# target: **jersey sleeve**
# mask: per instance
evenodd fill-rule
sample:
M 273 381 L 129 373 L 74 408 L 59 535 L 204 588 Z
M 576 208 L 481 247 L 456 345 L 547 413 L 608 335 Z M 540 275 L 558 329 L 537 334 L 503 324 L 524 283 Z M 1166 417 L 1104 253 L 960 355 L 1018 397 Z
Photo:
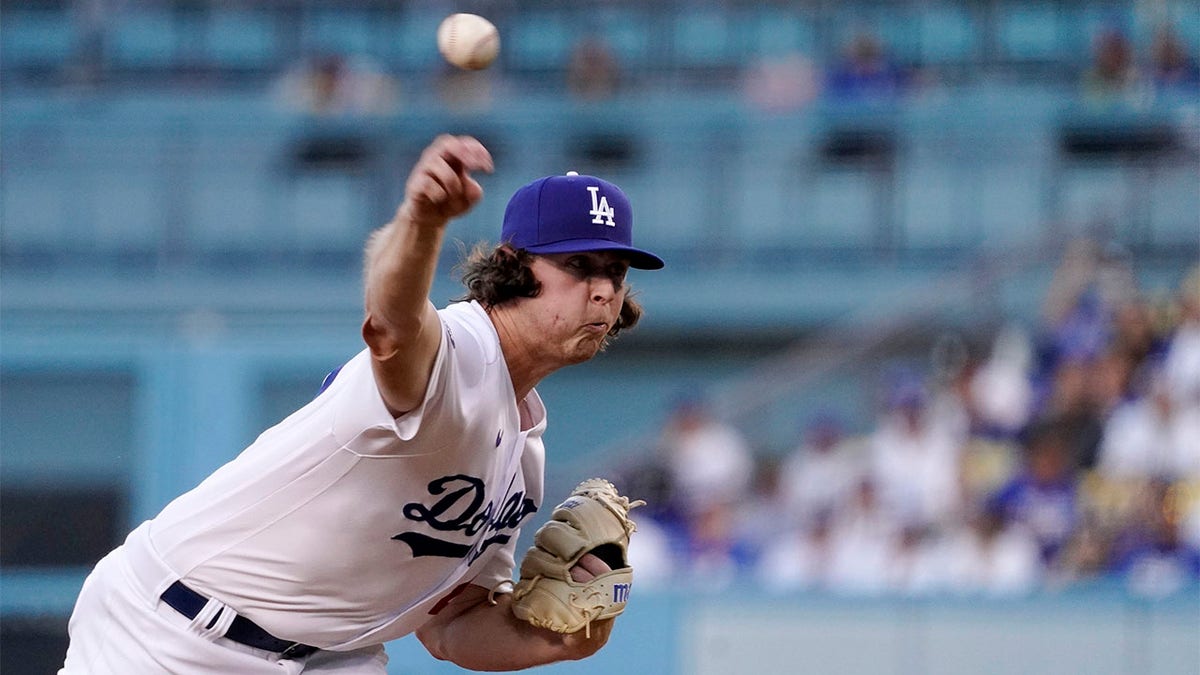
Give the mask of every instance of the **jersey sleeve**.
M 394 418 L 388 410 L 375 378 L 369 350 L 365 349 L 327 377 L 316 402 L 326 399 L 325 405 L 334 406 L 332 434 L 345 444 L 365 430 L 391 428 L 399 440 L 410 440 L 415 436 L 427 414 L 432 400 L 454 394 L 446 391 L 446 383 L 453 380 L 454 361 L 448 355 L 447 329 L 443 322 L 440 342 L 425 393 L 420 404 L 414 409 Z
M 440 342 L 424 395 L 419 405 L 394 419 L 387 409 L 374 377 L 369 351 L 365 349 L 336 373 L 321 395 L 336 398 L 335 433 L 340 440 L 348 441 L 367 428 L 390 428 L 401 442 L 413 440 L 421 429 L 434 424 L 448 429 L 462 423 L 473 408 L 473 396 L 478 396 L 478 385 L 485 375 L 485 370 L 495 361 L 477 327 L 473 327 L 457 312 L 443 310 L 438 311 L 441 327 Z

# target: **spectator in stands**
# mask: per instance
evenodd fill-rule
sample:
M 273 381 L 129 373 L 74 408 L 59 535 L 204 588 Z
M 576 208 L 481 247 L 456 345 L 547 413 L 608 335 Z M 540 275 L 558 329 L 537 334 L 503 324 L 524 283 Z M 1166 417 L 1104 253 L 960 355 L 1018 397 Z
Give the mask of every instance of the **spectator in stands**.
M 993 438 L 1012 439 L 1025 426 L 1033 412 L 1033 393 L 1031 381 L 1032 347 L 1024 330 L 1017 326 L 1009 326 L 996 335 L 990 355 L 974 373 L 970 383 L 970 395 L 976 419 L 976 432 Z
M 707 514 L 711 506 L 734 504 L 743 499 L 749 489 L 755 468 L 751 449 L 739 430 L 715 416 L 708 401 L 696 396 L 686 396 L 674 404 L 663 432 L 661 441 L 673 497 L 686 521 Z
M 781 462 L 773 457 L 755 458 L 755 467 L 752 481 L 745 497 L 734 504 L 732 514 L 739 539 L 751 556 L 757 557 L 778 534 L 782 522 L 787 523 L 787 512 L 782 491 Z
M 755 571 L 756 580 L 766 588 L 773 591 L 808 590 L 821 590 L 827 588 L 832 574 L 833 558 L 833 529 L 834 511 L 822 510 L 797 527 L 788 529 L 766 546 L 759 558 Z
M 1114 307 L 1111 322 L 1110 348 L 1135 368 L 1151 362 L 1160 362 L 1166 348 L 1166 343 L 1153 319 L 1150 305 L 1141 297 L 1135 296 Z
M 1200 480 L 1200 405 L 1180 406 L 1171 395 L 1167 381 L 1158 371 L 1151 375 L 1148 391 L 1142 396 L 1122 404 L 1106 422 L 1100 452 L 1099 470 L 1108 478 L 1119 480 L 1147 480 L 1157 477 L 1165 477 L 1174 480 Z
M 1052 568 L 1046 570 L 1047 576 L 1045 582 L 1048 586 L 1057 587 L 1102 577 L 1111 571 L 1113 542 L 1111 521 L 1117 520 L 1116 509 L 1109 503 L 1095 508 L 1090 512 L 1084 512 L 1066 544 L 1062 548 Z M 1100 490 L 1112 492 L 1112 486 L 1101 486 Z
M 1032 425 L 1051 425 L 1062 429 L 1067 459 L 1073 468 L 1090 469 L 1095 465 L 1103 432 L 1103 418 L 1096 403 L 1095 374 L 1116 365 L 1097 366 L 1099 359 L 1085 354 L 1067 353 L 1061 357 L 1051 376 L 1048 395 L 1043 402 Z
M 1157 91 L 1179 90 L 1196 94 L 1200 89 L 1200 67 L 1188 51 L 1187 46 L 1170 25 L 1163 25 L 1156 30 L 1150 48 L 1150 75 Z
M 888 564 L 884 573 L 886 587 L 889 592 L 912 596 L 931 594 L 941 590 L 946 580 L 945 558 L 938 534 L 925 525 L 910 523 L 903 525 L 893 534 Z
M 1179 320 L 1166 340 L 1162 374 L 1166 381 L 1172 397 L 1179 406 L 1200 406 L 1200 266 L 1196 266 L 1187 276 L 1179 288 L 1178 297 Z
M 1175 487 L 1168 481 L 1158 481 L 1142 494 L 1147 495 L 1139 512 L 1141 519 L 1127 532 L 1114 562 L 1114 570 L 1122 576 L 1133 590 L 1150 595 L 1163 595 L 1173 593 L 1185 585 L 1200 582 L 1200 551 L 1182 536 L 1181 527 L 1184 505 Z
M 846 435 L 844 423 L 832 413 L 820 413 L 810 421 L 804 433 L 803 442 L 785 457 L 780 470 L 779 485 L 782 507 L 790 522 L 805 523 L 820 514 L 832 511 L 847 499 L 865 469 L 861 453 Z
M 872 478 L 863 477 L 856 485 L 850 500 L 834 514 L 831 535 L 832 548 L 828 584 L 829 589 L 836 592 L 859 595 L 881 594 L 889 590 L 889 568 L 893 560 L 893 546 L 896 536 L 901 530 L 901 520 L 882 501 Z
M 677 551 L 680 543 L 676 537 L 656 519 L 640 509 L 630 514 L 630 518 L 636 523 L 637 535 L 631 538 L 628 550 L 630 567 L 636 567 L 637 571 L 639 589 L 668 587 L 675 580 L 681 566 L 680 556 Z
M 387 115 L 395 111 L 398 101 L 398 87 L 396 81 L 374 64 L 362 58 L 351 58 L 336 52 L 312 56 L 285 72 L 275 84 L 276 97 L 291 109 L 322 117 Z
M 744 98 L 760 110 L 769 113 L 787 113 L 797 111 L 805 107 L 815 99 L 821 90 L 820 74 L 813 60 L 801 52 L 793 52 L 776 57 L 764 58 L 750 65 L 744 73 L 742 83 Z
M 718 590 L 734 583 L 753 571 L 756 560 L 757 552 L 752 543 L 746 540 L 744 530 L 739 527 L 737 505 L 729 501 L 713 500 L 693 509 L 688 517 L 686 563 L 683 569 L 683 576 L 696 587 L 708 590 Z
M 1083 79 L 1084 94 L 1091 100 L 1098 102 L 1105 102 L 1130 98 L 1136 94 L 1141 80 L 1134 58 L 1133 46 L 1124 32 L 1116 28 L 1106 28 L 1097 35 L 1094 41 L 1092 62 L 1085 72 Z
M 890 59 L 880 39 L 873 33 L 867 30 L 859 30 L 846 44 L 840 59 L 827 75 L 825 91 L 836 99 L 851 101 L 891 101 L 902 94 L 908 79 L 904 71 Z
M 607 41 L 598 35 L 592 34 L 581 38 L 573 47 L 567 67 L 566 74 L 568 92 L 575 98 L 582 101 L 599 101 L 609 99 L 616 94 L 621 83 L 621 74 L 618 61 Z
M 319 119 L 358 118 L 389 114 L 397 108 L 397 90 L 394 80 L 366 60 L 348 58 L 340 54 L 330 53 L 313 56 L 285 72 L 274 84 L 275 96 L 287 109 Z M 293 143 L 291 169 L 302 172 L 312 170 L 360 170 L 368 164 L 375 150 L 371 142 L 360 129 L 334 129 L 315 128 L 307 131 Z
M 1022 469 L 987 502 L 986 508 L 1001 518 L 1027 528 L 1037 542 L 1043 564 L 1049 566 L 1054 564 L 1061 550 L 1071 537 L 1079 521 L 1078 502 L 1078 477 L 1070 458 L 1070 435 L 1068 429 L 1053 422 L 1043 422 L 1031 426 L 1025 445 L 1025 460 Z
M 1043 304 L 1043 327 L 1038 342 L 1038 357 L 1033 378 L 1035 393 L 1035 417 L 1055 420 L 1057 424 L 1072 427 L 1072 455 L 1077 467 L 1087 468 L 1094 465 L 1102 431 L 1103 417 L 1120 399 L 1135 365 L 1114 347 L 1114 318 L 1119 308 L 1134 304 L 1137 298 L 1137 285 L 1126 255 L 1119 249 L 1101 247 L 1092 240 L 1082 239 L 1071 242 L 1057 268 Z
M 950 590 L 962 593 L 981 593 L 991 595 L 1006 595 L 1026 593 L 1035 590 L 1042 579 L 1043 565 L 1037 541 L 1022 523 L 1016 522 L 1000 508 L 980 508 L 971 518 L 964 518 L 962 526 L 950 536 L 944 551 L 945 585 Z
M 902 520 L 922 525 L 937 526 L 955 518 L 961 506 L 960 466 L 963 441 L 957 425 L 947 424 L 945 418 L 930 414 L 925 386 L 915 375 L 904 374 L 892 384 L 887 409 L 869 440 L 870 475 L 878 491 L 878 498 L 887 512 Z

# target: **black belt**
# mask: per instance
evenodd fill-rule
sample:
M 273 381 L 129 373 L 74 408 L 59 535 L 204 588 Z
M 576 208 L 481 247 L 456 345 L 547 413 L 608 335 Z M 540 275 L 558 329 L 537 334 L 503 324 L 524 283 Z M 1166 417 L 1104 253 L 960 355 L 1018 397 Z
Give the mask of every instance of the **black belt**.
M 244 617 L 239 615 L 234 618 L 224 636 L 233 641 L 248 646 L 280 654 L 281 658 L 301 658 L 318 651 L 319 648 L 278 638 Z M 176 581 L 161 595 L 161 599 L 168 605 L 189 619 L 194 619 L 207 603 L 208 599 L 185 585 L 180 581 Z M 213 625 L 219 616 L 219 612 L 208 625 Z

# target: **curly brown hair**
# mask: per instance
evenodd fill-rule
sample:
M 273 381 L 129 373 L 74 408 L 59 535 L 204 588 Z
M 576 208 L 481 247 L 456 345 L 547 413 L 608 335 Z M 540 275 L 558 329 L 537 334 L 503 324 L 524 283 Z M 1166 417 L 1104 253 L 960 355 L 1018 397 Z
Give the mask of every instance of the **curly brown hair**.
M 536 297 L 541 291 L 541 285 L 534 276 L 531 266 L 535 255 L 523 249 L 516 249 L 504 244 L 494 247 L 481 243 L 473 248 L 459 265 L 462 281 L 468 292 L 457 301 L 475 300 L 486 308 L 501 305 L 514 299 Z M 632 297 L 632 293 L 627 293 L 615 324 L 608 332 L 609 337 L 616 337 L 621 331 L 635 326 L 643 313 L 641 305 Z

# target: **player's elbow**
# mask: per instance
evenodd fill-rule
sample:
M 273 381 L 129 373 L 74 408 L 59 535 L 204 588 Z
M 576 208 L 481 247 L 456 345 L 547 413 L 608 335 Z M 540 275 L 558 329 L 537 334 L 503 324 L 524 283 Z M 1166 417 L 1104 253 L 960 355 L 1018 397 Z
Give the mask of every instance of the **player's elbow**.
M 451 660 L 446 648 L 443 632 L 439 630 L 436 626 L 426 625 L 416 630 L 415 635 L 429 653 L 436 659 L 441 660 Z

